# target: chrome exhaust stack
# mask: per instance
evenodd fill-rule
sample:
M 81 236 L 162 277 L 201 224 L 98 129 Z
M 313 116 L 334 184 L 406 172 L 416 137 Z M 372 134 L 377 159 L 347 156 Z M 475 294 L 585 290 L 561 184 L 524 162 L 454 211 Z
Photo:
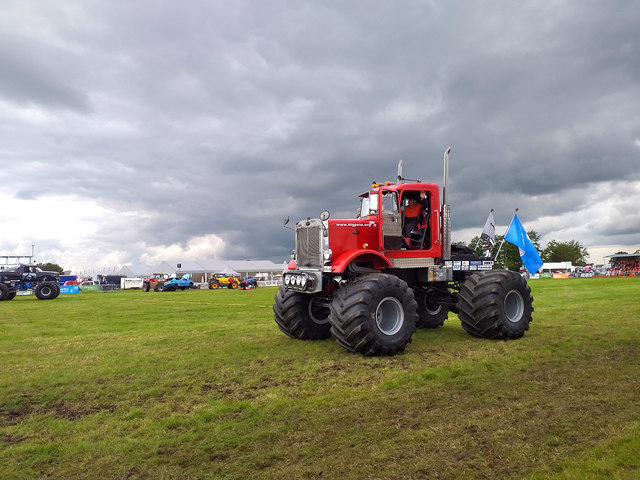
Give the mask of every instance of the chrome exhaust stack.
M 448 172 L 449 162 L 449 155 L 452 147 L 448 147 L 444 154 L 444 182 L 442 190 L 442 204 L 441 208 L 442 216 L 441 215 L 442 221 L 441 229 L 442 235 L 442 260 L 446 261 L 451 260 L 451 232 L 450 211 L 450 207 L 447 203 Z

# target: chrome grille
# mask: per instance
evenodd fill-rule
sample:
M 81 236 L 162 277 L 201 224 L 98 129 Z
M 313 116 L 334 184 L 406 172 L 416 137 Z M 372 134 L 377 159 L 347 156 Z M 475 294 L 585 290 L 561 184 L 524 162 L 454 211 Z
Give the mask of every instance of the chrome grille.
M 311 219 L 299 222 L 296 226 L 296 264 L 297 268 L 322 268 L 322 245 L 321 241 L 322 235 L 322 228 L 320 219 Z

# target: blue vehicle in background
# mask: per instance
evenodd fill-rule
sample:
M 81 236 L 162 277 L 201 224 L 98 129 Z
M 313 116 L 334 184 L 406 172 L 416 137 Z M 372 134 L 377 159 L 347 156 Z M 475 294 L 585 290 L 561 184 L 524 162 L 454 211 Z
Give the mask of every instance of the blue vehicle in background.
M 258 287 L 257 279 L 253 277 L 245 277 L 240 283 L 240 288 L 244 290 L 248 288 L 254 289 Z
M 181 277 L 175 277 L 165 281 L 161 291 L 169 291 L 184 290 L 188 288 L 194 288 L 194 284 L 191 278 L 190 274 L 186 274 Z

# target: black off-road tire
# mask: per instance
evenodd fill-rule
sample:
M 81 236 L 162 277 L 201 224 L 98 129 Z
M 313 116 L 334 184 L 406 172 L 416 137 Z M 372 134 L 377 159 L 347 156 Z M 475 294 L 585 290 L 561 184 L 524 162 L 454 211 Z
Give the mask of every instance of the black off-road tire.
M 7 298 L 4 300 L 12 300 L 16 297 L 17 293 L 17 291 L 15 290 L 9 292 Z
M 331 332 L 342 347 L 349 351 L 371 356 L 393 355 L 403 351 L 412 338 L 418 318 L 417 307 L 413 292 L 404 281 L 392 275 L 379 273 L 375 273 L 362 276 L 340 288 L 335 292 L 330 315 Z
M 418 320 L 415 325 L 419 328 L 438 328 L 444 325 L 444 323 L 448 317 L 449 310 L 446 305 L 430 303 L 428 295 L 424 292 L 420 291 L 414 291 L 414 295 L 419 308 L 417 310 L 418 316 Z
M 282 285 L 275 297 L 275 302 L 273 308 L 275 321 L 281 331 L 291 338 L 303 340 L 317 340 L 329 338 L 331 334 L 328 318 L 330 313 L 326 305 L 320 302 L 321 296 L 285 290 Z
M 470 334 L 477 337 L 492 339 L 520 339 L 529 328 L 529 324 L 532 320 L 533 302 L 530 288 L 525 279 L 516 272 L 495 270 L 475 273 L 464 282 L 460 290 L 457 304 L 462 327 Z
M 59 295 L 59 291 L 55 283 L 49 282 L 42 282 L 35 286 L 34 291 L 36 297 L 40 300 L 50 300 L 55 299 Z
M 143 282 L 142 291 L 145 292 L 149 292 L 150 290 L 150 283 L 148 282 Z
M 9 290 L 8 288 L 5 284 L 1 283 L 0 284 L 0 301 L 10 300 L 9 295 Z

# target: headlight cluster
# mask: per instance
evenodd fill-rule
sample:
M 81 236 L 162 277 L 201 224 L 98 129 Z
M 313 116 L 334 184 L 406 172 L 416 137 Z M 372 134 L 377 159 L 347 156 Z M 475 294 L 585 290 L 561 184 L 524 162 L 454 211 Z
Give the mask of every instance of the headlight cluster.
M 284 279 L 283 279 L 285 287 L 297 290 L 304 291 L 313 287 L 314 280 L 315 279 L 305 273 L 289 273 L 284 275 Z

